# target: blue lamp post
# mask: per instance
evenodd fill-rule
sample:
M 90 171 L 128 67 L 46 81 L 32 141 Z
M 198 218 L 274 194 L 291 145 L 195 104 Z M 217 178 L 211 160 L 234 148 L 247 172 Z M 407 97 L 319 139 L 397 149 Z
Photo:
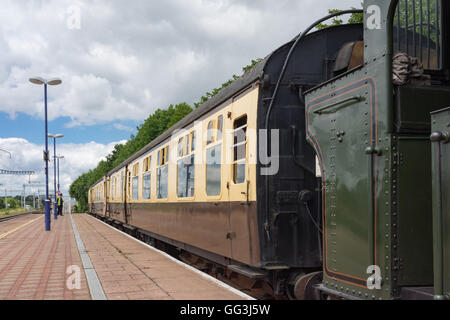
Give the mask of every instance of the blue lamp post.
M 53 138 L 54 142 L 54 189 L 54 207 L 53 205 L 54 211 L 54 218 L 56 221 L 58 216 L 57 211 L 57 191 L 60 191 L 58 190 L 57 189 L 57 165 L 56 146 L 56 139 L 62 138 L 65 136 L 61 134 L 54 135 L 50 134 L 48 134 L 49 139 L 50 138 Z
M 47 86 L 50 85 L 55 86 L 60 84 L 63 82 L 59 79 L 55 79 L 45 80 L 39 77 L 29 78 L 30 82 L 37 85 L 44 85 L 45 114 L 45 143 L 44 160 L 46 164 L 45 170 L 46 178 L 46 187 L 45 210 L 45 230 L 50 232 L 51 228 L 50 203 L 49 195 L 48 178 L 48 164 L 49 160 L 48 141 L 48 132 L 47 109 Z

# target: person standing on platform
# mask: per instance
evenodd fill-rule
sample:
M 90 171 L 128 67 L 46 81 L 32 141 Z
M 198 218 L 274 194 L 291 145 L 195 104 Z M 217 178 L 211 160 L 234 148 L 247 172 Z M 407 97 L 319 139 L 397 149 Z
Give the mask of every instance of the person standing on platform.
M 63 216 L 63 203 L 64 203 L 63 199 L 63 195 L 61 192 L 58 196 L 57 202 L 58 214 L 58 215 Z

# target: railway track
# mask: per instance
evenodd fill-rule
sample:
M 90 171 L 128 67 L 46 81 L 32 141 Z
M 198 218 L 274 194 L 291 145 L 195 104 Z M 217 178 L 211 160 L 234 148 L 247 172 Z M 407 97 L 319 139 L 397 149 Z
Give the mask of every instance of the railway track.
M 25 216 L 33 214 L 38 214 L 41 212 L 35 211 L 31 211 L 33 212 L 28 212 L 16 214 L 11 215 L 2 217 L 0 217 L 0 223 L 6 221 L 11 220 L 16 218 Z

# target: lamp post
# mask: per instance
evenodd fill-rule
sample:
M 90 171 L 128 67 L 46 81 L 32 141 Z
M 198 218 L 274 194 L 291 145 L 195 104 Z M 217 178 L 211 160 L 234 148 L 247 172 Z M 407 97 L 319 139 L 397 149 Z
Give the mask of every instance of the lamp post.
M 45 143 L 44 160 L 46 164 L 45 170 L 46 178 L 46 187 L 45 210 L 45 230 L 50 232 L 51 228 L 50 203 L 49 197 L 48 178 L 48 163 L 49 159 L 48 144 L 48 132 L 47 109 L 47 85 L 55 86 L 60 84 L 63 82 L 59 79 L 55 79 L 45 80 L 39 77 L 34 77 L 29 79 L 30 82 L 37 85 L 44 85 L 44 90 L 45 112 Z
M 57 156 L 56 159 L 57 157 L 57 161 L 58 181 L 57 188 L 60 193 L 60 170 L 59 172 L 60 165 L 60 159 L 64 159 L 66 157 L 62 156 Z
M 56 139 L 59 139 L 64 137 L 64 135 L 60 134 L 52 135 L 54 134 L 48 134 L 49 139 L 50 138 L 53 138 L 54 142 L 54 207 L 54 218 L 56 221 L 58 216 L 57 209 L 57 165 L 56 146 Z

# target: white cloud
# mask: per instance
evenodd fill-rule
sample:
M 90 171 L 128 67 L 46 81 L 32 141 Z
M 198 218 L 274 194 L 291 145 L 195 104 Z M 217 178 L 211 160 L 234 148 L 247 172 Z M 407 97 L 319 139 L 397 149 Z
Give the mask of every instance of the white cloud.
M 124 120 L 142 121 L 157 108 L 183 101 L 194 102 L 205 92 L 219 85 L 236 73 L 253 58 L 263 57 L 298 33 L 317 18 L 326 14 L 328 8 L 358 6 L 361 0 L 341 0 L 338 5 L 333 0 L 281 0 L 277 1 L 223 0 L 212 1 L 198 0 L 183 1 L 179 0 L 140 0 L 126 1 L 118 0 L 74 1 L 70 0 L 24 1 L 3 0 L 0 15 L 0 109 L 13 117 L 17 112 L 42 117 L 42 89 L 27 82 L 29 76 L 38 75 L 45 77 L 60 76 L 64 82 L 62 86 L 49 88 L 49 120 L 63 115 L 72 119 L 71 126 L 87 125 Z M 70 30 L 66 27 L 67 7 L 79 3 L 81 8 L 81 30 Z
M 68 195 L 68 188 L 75 179 L 83 173 L 95 168 L 100 160 L 104 159 L 114 148 L 116 144 L 126 142 L 122 141 L 105 145 L 93 142 L 82 144 L 61 144 L 57 145 L 57 151 L 58 155 L 65 155 L 64 159 L 60 161 L 60 178 L 61 190 Z M 22 170 L 31 170 L 37 173 L 31 177 L 31 181 L 45 183 L 45 163 L 43 160 L 43 154 L 44 146 L 31 143 L 26 140 L 18 138 L 0 139 L 0 144 L 1 148 L 12 152 L 12 160 L 6 153 L 0 153 L 0 169 L 15 171 Z M 5 186 L 10 189 L 18 189 L 24 184 L 28 184 L 28 176 L 0 176 L 0 184 L 5 185 L 0 187 L 0 191 L 4 190 Z M 49 166 L 49 181 L 50 189 L 53 189 L 53 161 Z M 50 148 L 50 156 L 53 160 L 53 148 Z M 42 186 L 41 191 L 46 190 Z
M 130 127 L 120 124 L 114 124 L 113 127 L 117 129 L 117 130 L 130 132 L 134 132 L 134 129 Z

